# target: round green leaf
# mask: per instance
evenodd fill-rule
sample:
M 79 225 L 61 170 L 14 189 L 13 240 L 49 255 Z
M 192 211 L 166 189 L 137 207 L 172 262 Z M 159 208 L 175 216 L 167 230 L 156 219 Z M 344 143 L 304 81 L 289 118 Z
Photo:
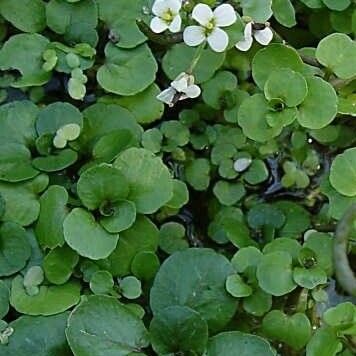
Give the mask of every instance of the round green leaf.
M 311 336 L 311 324 L 307 316 L 302 313 L 298 313 L 288 316 L 279 310 L 273 310 L 266 315 L 263 320 L 262 324 L 262 328 L 264 335 L 274 340 L 277 340 L 285 343 L 295 349 L 298 350 L 302 348 L 306 345 L 309 340 Z
M 306 352 L 308 356 L 318 356 L 322 355 L 329 356 L 334 356 L 341 351 L 343 347 L 341 342 L 336 333 L 334 329 L 328 328 L 319 328 L 314 334 L 309 342 L 306 347 Z
M 119 281 L 120 289 L 120 290 L 123 296 L 128 299 L 136 299 L 142 294 L 141 283 L 136 277 L 132 276 L 128 276 Z
M 307 77 L 308 93 L 305 99 L 298 109 L 297 120 L 301 126 L 311 129 L 320 129 L 330 124 L 334 119 L 338 111 L 338 99 L 335 90 L 329 83 L 318 77 Z M 319 104 L 323 102 L 323 106 Z
M 246 193 L 244 186 L 240 183 L 232 183 L 225 181 L 218 181 L 215 185 L 213 189 L 213 191 L 215 195 L 221 204 L 229 206 L 232 205 L 236 204 L 239 200 L 241 200 Z
M 239 298 L 243 297 L 247 297 L 251 295 L 253 291 L 251 287 L 243 281 L 243 280 L 238 274 L 234 274 L 227 277 L 226 284 L 225 284 L 227 292 L 230 294 L 234 297 Z
M 79 255 L 95 260 L 108 257 L 115 248 L 117 244 L 119 237 L 117 234 L 110 234 L 98 224 L 90 213 L 81 208 L 75 208 L 66 217 L 63 224 L 65 240 L 70 247 L 77 251 Z
M 184 226 L 178 223 L 174 222 L 167 222 L 161 226 L 159 234 L 159 246 L 162 250 L 168 254 L 171 254 L 177 251 L 185 249 L 189 247 L 189 243 L 185 238 L 186 232 Z
M 331 184 L 339 193 L 344 195 L 350 197 L 356 196 L 356 173 L 355 169 L 356 161 L 356 148 L 351 148 L 346 150 L 341 154 L 337 155 L 333 161 L 330 170 L 330 175 L 329 179 Z
M 230 331 L 221 333 L 211 338 L 208 345 L 207 352 L 207 356 L 236 356 L 237 349 L 239 356 L 249 356 L 253 355 L 274 356 L 277 354 L 276 353 L 267 340 L 255 335 L 243 333 L 238 331 Z
M 323 319 L 326 324 L 339 330 L 347 329 L 354 326 L 356 315 L 356 308 L 354 304 L 350 302 L 344 302 L 326 310 L 323 315 Z
M 102 206 L 102 204 L 113 204 L 127 197 L 129 190 L 128 182 L 124 175 L 119 170 L 108 165 L 102 165 L 98 166 L 95 166 L 86 170 L 80 177 L 77 184 L 77 189 L 78 195 L 85 207 L 86 207 L 90 210 L 95 210 Z
M 192 248 L 182 251 L 178 251 L 167 259 L 162 265 L 156 276 L 153 286 L 150 293 L 150 305 L 155 315 L 167 307 L 176 305 L 187 306 L 198 312 L 207 321 L 209 328 L 213 331 L 219 330 L 225 326 L 234 314 L 237 306 L 236 300 L 228 295 L 225 289 L 225 282 L 227 277 L 234 272 L 232 267 L 228 260 L 223 256 L 216 253 L 213 250 Z M 213 270 L 210 266 L 214 266 Z M 215 312 L 219 309 L 219 313 Z
M 272 44 L 267 47 L 257 52 L 253 59 L 252 64 L 252 75 L 254 80 L 259 88 L 263 90 L 265 84 L 269 77 L 271 73 L 282 68 L 287 68 L 296 72 L 303 73 L 304 65 L 297 51 L 291 47 L 285 45 L 279 44 Z
M 160 264 L 159 259 L 156 254 L 150 251 L 144 251 L 137 253 L 133 259 L 131 264 L 131 268 L 132 274 L 141 280 L 149 280 L 153 279 L 159 268 Z
M 348 79 L 354 77 L 356 74 L 356 44 L 350 37 L 345 34 L 338 33 L 334 33 L 324 38 L 319 43 L 316 52 L 316 57 L 319 62 L 330 69 L 333 72 L 341 79 Z
M 77 304 L 80 298 L 80 284 L 73 282 L 69 282 L 65 284 L 57 286 L 40 286 L 38 294 L 32 296 L 28 295 L 23 284 L 23 277 L 18 276 L 13 279 L 11 287 L 10 303 L 20 313 L 31 315 L 53 315 L 64 311 Z
M 78 356 L 83 355 L 89 352 L 91 356 L 107 356 L 112 355 L 123 356 L 138 353 L 149 344 L 148 334 L 142 321 L 127 308 L 122 304 L 118 302 L 116 298 L 105 296 L 91 296 L 76 307 L 69 317 L 66 332 L 68 342 L 74 354 Z
M 31 252 L 31 248 L 27 238 L 26 232 L 22 227 L 15 223 L 11 222 L 6 222 L 1 225 L 0 230 L 0 276 L 7 276 L 15 273 L 22 269 L 25 265 L 30 256 Z
M 43 70 L 42 67 L 43 62 L 42 55 L 49 43 L 49 40 L 44 36 L 37 34 L 16 34 L 18 35 L 11 36 L 9 40 L 5 42 L 0 51 L 0 70 L 10 70 L 14 69 L 19 71 L 22 76 L 11 85 L 15 87 L 37 86 L 45 84 L 50 79 L 51 73 Z
M 108 232 L 113 233 L 117 233 L 127 229 L 131 227 L 134 223 L 136 219 L 136 209 L 135 204 L 130 201 L 124 200 L 120 200 L 110 206 L 110 213 L 108 216 L 104 216 L 100 218 L 100 223 Z
M 251 246 L 250 246 L 239 249 L 235 254 L 231 260 L 231 262 L 236 271 L 240 273 L 244 273 L 247 269 L 251 268 L 255 269 L 259 262 L 262 256 L 262 254 L 260 250 L 255 247 Z
M 107 271 L 98 271 L 94 273 L 93 273 L 90 280 L 90 287 L 91 291 L 95 294 L 109 294 L 113 289 L 114 285 L 114 281 L 111 274 Z
M 68 200 L 68 194 L 65 188 L 61 186 L 53 185 L 52 184 L 40 198 L 40 211 L 35 229 L 37 239 L 42 248 L 50 248 L 52 249 L 58 246 L 62 246 L 64 243 L 63 226 L 63 222 L 68 212 L 66 205 Z
M 272 296 L 264 291 L 260 288 L 258 286 L 258 288 L 254 290 L 253 294 L 243 299 L 243 309 L 248 313 L 254 316 L 258 317 L 262 316 L 271 309 L 272 305 Z
M 6 316 L 9 310 L 9 301 L 10 291 L 8 287 L 4 282 L 0 280 L 0 319 L 1 319 Z
M 297 262 L 298 260 L 298 256 L 302 248 L 299 242 L 293 239 L 289 238 L 285 238 L 281 237 L 274 240 L 264 246 L 263 251 L 264 254 L 267 254 L 278 251 L 283 251 L 289 253 L 291 257 L 292 255 L 293 261 Z
M 4 216 L 2 218 L 3 221 L 12 221 L 24 226 L 28 226 L 37 220 L 40 210 L 40 204 L 38 200 L 38 194 L 46 188 L 48 184 L 48 176 L 44 175 L 39 175 L 32 180 L 21 183 L 0 183 L 0 193 L 5 200 L 6 208 Z
M 143 251 L 155 252 L 158 246 L 158 229 L 149 219 L 139 214 L 135 222 L 131 228 L 120 233 L 120 238 L 116 248 L 110 256 L 105 260 L 101 261 L 100 265 L 101 265 L 103 269 L 107 269 L 114 276 L 124 276 L 131 273 L 131 265 L 136 255 Z
M 290 107 L 294 107 L 302 103 L 306 96 L 308 92 L 307 82 L 301 74 L 290 69 L 286 68 L 282 68 L 271 73 L 268 78 L 265 84 L 264 89 L 265 96 L 267 100 L 277 99 L 281 99 L 286 106 Z
M 72 165 L 77 161 L 78 157 L 77 152 L 71 149 L 65 149 L 59 151 L 54 154 L 48 156 L 35 158 L 32 162 L 33 166 L 39 170 L 45 172 L 53 172 L 60 171 Z
M 64 102 L 56 102 L 51 104 L 50 104 L 42 109 L 39 114 L 36 123 L 36 129 L 39 136 L 50 133 L 50 134 L 54 134 L 61 128 L 66 125 L 71 124 L 76 124 L 82 127 L 83 125 L 83 121 L 81 112 L 74 106 L 68 103 Z
M 44 2 L 41 0 L 3 0 L 0 4 L 0 12 L 3 17 L 8 21 L 12 23 L 15 27 L 24 32 L 32 32 L 30 33 L 40 32 L 46 27 L 45 6 Z
M 114 163 L 114 167 L 118 168 L 126 178 L 129 183 L 130 189 L 128 200 L 134 202 L 136 206 L 137 212 L 145 214 L 150 214 L 155 212 L 172 198 L 173 192 L 173 181 L 169 171 L 160 158 L 155 156 L 149 150 L 138 148 L 130 148 L 121 153 Z
M 172 306 L 164 309 L 155 315 L 150 324 L 150 334 L 152 346 L 156 353 L 160 355 L 182 352 L 202 354 L 204 352 L 208 339 L 208 327 L 206 321 L 196 311 L 184 306 Z
M 257 267 L 257 277 L 260 287 L 265 291 L 270 294 L 274 296 L 281 296 L 287 294 L 296 288 L 296 285 L 293 280 L 292 261 L 292 257 L 286 252 L 281 251 L 277 251 L 265 255 L 262 257 L 260 262 Z
M 263 142 L 267 141 L 276 136 L 279 135 L 283 127 L 283 123 L 278 126 L 272 127 L 268 125 L 266 120 L 266 116 L 268 112 L 268 106 L 266 100 L 262 94 L 256 94 L 244 100 L 241 105 L 238 112 L 238 125 L 242 128 L 243 132 L 247 137 L 251 139 L 259 142 Z
M 67 343 L 64 331 L 69 313 L 62 313 L 57 315 L 42 317 L 44 316 L 30 316 L 24 315 L 13 321 L 8 325 L 14 330 L 10 337 L 7 345 L 0 345 L 0 356 L 10 355 L 23 356 L 34 355 L 71 356 L 72 354 L 67 344 Z
M 138 123 L 145 125 L 153 122 L 161 118 L 163 114 L 164 108 L 164 104 L 156 98 L 160 91 L 159 87 L 155 84 L 151 84 L 148 88 L 141 92 L 135 95 L 116 98 L 107 97 L 108 99 L 103 98 L 103 102 L 115 103 L 125 108 L 131 112 L 135 118 Z
M 293 271 L 293 278 L 296 283 L 303 288 L 312 289 L 319 285 L 326 284 L 327 282 L 327 275 L 326 273 L 322 268 L 318 267 L 309 268 L 309 269 L 302 267 L 296 267 Z
M 75 267 L 79 261 L 79 257 L 76 252 L 75 252 L 67 246 L 58 247 L 50 251 L 45 257 L 43 263 L 43 267 L 47 280 L 52 283 L 60 285 L 68 281 L 72 274 Z
M 110 43 L 106 46 L 105 51 L 106 61 L 104 65 L 100 67 L 97 73 L 97 81 L 104 89 L 110 92 L 121 95 L 133 95 L 142 91 L 154 82 L 156 73 L 158 69 L 156 61 L 149 47 L 145 44 L 139 46 L 131 50 L 121 49 Z
M 195 190 L 202 191 L 207 189 L 210 183 L 210 164 L 208 160 L 204 158 L 198 158 L 189 162 L 185 168 L 185 173 L 187 181 Z
M 162 66 L 165 73 L 171 80 L 174 80 L 180 73 L 185 72 L 190 65 L 195 55 L 196 49 L 183 44 L 176 44 L 169 49 L 163 58 Z M 192 73 L 194 76 L 197 84 L 207 81 L 214 75 L 215 71 L 219 69 L 224 61 L 225 57 L 225 53 L 217 53 L 208 48 L 203 50 L 202 49 L 202 54 L 197 64 Z

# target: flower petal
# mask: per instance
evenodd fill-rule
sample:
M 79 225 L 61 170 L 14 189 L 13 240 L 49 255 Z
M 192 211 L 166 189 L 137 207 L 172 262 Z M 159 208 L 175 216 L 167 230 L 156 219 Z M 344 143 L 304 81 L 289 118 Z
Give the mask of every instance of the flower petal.
M 245 39 L 253 38 L 252 37 L 252 22 L 250 22 L 246 24 L 244 31 L 244 35 Z
M 182 22 L 180 15 L 176 15 L 173 20 L 170 24 L 168 28 L 172 33 L 176 33 L 180 31 Z
M 221 52 L 225 51 L 228 45 L 229 39 L 227 33 L 221 29 L 217 27 L 211 33 L 208 37 L 207 39 L 210 46 L 215 52 Z
M 185 43 L 189 46 L 196 46 L 202 43 L 206 38 L 204 31 L 204 29 L 200 26 L 189 26 L 184 30 L 183 35 L 183 39 Z
M 251 47 L 253 42 L 253 38 L 251 37 L 249 37 L 236 43 L 235 47 L 241 51 L 248 51 Z
M 187 88 L 184 92 L 185 95 L 190 98 L 196 98 L 201 94 L 201 90 L 199 86 L 197 85 L 191 85 L 187 87 Z
M 178 14 L 182 6 L 182 0 L 165 0 L 166 6 L 170 9 L 173 14 Z
M 188 80 L 187 76 L 184 77 L 179 79 L 172 82 L 171 83 L 171 87 L 172 87 L 178 92 L 184 92 L 188 87 Z
M 222 4 L 215 9 L 213 13 L 216 21 L 216 26 L 220 27 L 224 27 L 229 26 L 236 22 L 237 18 L 234 8 L 229 4 Z
M 160 18 L 158 17 L 154 17 L 151 21 L 150 26 L 151 30 L 156 33 L 161 33 L 168 29 L 168 24 Z
M 269 44 L 273 38 L 273 34 L 272 30 L 268 27 L 264 28 L 266 29 L 261 30 L 257 30 L 254 32 L 254 36 L 256 40 L 256 41 L 265 46 Z
M 213 12 L 209 6 L 205 4 L 200 3 L 195 6 L 192 12 L 192 18 L 196 20 L 197 22 L 203 26 L 207 25 L 211 20 L 214 17 Z
M 159 94 L 158 94 L 156 98 L 161 101 L 169 105 L 172 104 L 173 99 L 176 93 L 176 91 L 174 88 L 170 87 L 164 90 Z
M 167 4 L 166 0 L 156 0 L 153 5 L 152 8 L 152 10 L 153 14 L 160 17 L 161 16 L 168 10 L 169 10 L 169 8 Z

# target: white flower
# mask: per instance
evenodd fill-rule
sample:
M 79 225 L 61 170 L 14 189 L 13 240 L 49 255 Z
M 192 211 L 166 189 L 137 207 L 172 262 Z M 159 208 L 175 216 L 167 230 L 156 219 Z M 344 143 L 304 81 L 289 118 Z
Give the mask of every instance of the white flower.
M 173 106 L 177 101 L 182 100 L 189 98 L 195 98 L 199 96 L 201 92 L 200 86 L 194 84 L 194 76 L 183 72 L 179 74 L 175 80 L 171 82 L 171 84 L 169 88 L 162 91 L 157 97 L 157 99 L 169 105 L 169 106 Z
M 255 26 L 258 27 L 252 22 L 250 22 L 246 24 L 244 32 L 244 39 L 236 43 L 235 47 L 240 50 L 243 51 L 247 51 L 251 48 L 253 41 L 253 36 L 256 40 L 256 41 L 263 45 L 268 45 L 271 41 L 273 38 L 273 33 L 269 26 L 268 25 L 261 29 L 257 29 L 253 27 Z
M 222 52 L 226 50 L 229 40 L 227 33 L 219 27 L 224 27 L 232 25 L 237 19 L 235 11 L 231 5 L 225 4 L 219 6 L 213 11 L 207 4 L 198 4 L 193 8 L 192 17 L 202 26 L 189 26 L 184 30 L 183 37 L 185 43 L 189 46 L 197 46 L 207 40 L 212 49 L 217 52 Z
M 161 33 L 168 29 L 172 32 L 175 33 L 180 31 L 182 21 L 179 12 L 182 6 L 181 0 L 156 0 L 152 7 L 152 11 L 155 16 L 151 21 L 150 26 L 151 30 L 156 33 Z

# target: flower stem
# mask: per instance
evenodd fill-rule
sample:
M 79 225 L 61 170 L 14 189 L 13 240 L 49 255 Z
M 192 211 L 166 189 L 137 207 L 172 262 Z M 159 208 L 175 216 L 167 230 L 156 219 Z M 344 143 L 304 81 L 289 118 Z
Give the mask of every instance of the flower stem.
M 352 270 L 349 264 L 347 253 L 349 235 L 353 230 L 354 224 L 356 220 L 356 204 L 353 204 L 347 211 L 339 223 L 337 227 L 334 242 L 333 254 L 335 266 L 335 271 L 337 280 L 343 289 L 351 295 L 356 297 L 356 279 Z
M 188 74 L 192 74 L 195 68 L 198 63 L 203 52 L 204 46 L 205 48 L 205 43 L 203 43 L 197 48 L 191 63 L 189 67 L 186 72 Z

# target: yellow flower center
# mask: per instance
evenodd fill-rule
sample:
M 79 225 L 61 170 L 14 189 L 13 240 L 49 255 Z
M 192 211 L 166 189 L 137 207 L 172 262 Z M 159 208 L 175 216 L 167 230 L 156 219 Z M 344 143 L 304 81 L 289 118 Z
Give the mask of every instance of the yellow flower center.
M 206 26 L 207 29 L 210 30 L 211 30 L 215 27 L 213 22 L 209 22 Z
M 172 21 L 174 16 L 173 15 L 171 11 L 172 10 L 168 10 L 162 15 L 162 19 L 165 21 L 170 22 Z

